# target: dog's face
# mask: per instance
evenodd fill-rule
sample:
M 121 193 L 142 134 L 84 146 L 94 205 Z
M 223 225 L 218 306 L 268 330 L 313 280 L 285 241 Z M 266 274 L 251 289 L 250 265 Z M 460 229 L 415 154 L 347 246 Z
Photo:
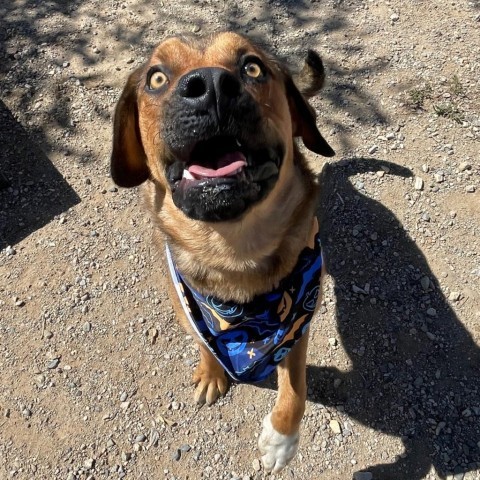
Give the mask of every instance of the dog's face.
M 316 127 L 313 111 L 299 91 L 287 71 L 274 59 L 244 37 L 231 33 L 223 33 L 204 41 L 169 38 L 156 48 L 147 64 L 131 75 L 118 104 L 115 116 L 112 174 L 114 181 L 121 186 L 136 186 L 149 178 L 171 195 L 175 206 L 192 219 L 213 222 L 239 219 L 254 205 L 265 199 L 293 167 L 294 155 L 293 137 L 302 137 L 306 147 L 327 157 L 334 154 Z M 323 66 L 317 54 L 310 52 L 302 80 L 305 91 L 319 89 L 323 81 Z

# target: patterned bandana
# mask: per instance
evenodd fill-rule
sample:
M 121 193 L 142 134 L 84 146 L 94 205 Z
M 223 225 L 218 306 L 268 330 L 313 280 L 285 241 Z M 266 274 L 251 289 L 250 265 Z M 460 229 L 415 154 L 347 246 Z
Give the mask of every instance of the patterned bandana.
M 320 289 L 320 279 L 322 263 L 321 245 L 318 232 L 314 241 L 314 248 L 307 247 L 300 253 L 298 261 L 293 271 L 281 281 L 279 286 L 270 292 L 256 296 L 252 301 L 242 304 L 221 301 L 211 296 L 203 296 L 189 285 L 177 270 L 173 262 L 168 245 L 166 249 L 170 272 L 185 313 L 193 328 L 226 371 L 234 380 L 245 383 L 249 383 L 262 381 L 270 375 L 307 330 L 315 309 Z

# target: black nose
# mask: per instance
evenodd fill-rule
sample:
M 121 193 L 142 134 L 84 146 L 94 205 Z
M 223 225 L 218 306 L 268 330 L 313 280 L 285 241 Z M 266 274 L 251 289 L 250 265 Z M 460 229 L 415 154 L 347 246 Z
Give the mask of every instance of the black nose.
M 225 69 L 212 67 L 193 70 L 182 77 L 179 81 L 176 89 L 177 93 L 185 103 L 198 110 L 206 110 L 215 109 L 220 120 L 232 104 L 241 94 L 242 88 L 240 81 L 235 76 Z

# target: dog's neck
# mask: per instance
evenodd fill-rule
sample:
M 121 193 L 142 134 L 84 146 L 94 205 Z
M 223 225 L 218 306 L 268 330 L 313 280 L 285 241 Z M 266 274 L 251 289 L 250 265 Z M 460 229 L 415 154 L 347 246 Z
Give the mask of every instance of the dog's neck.
M 226 301 L 246 302 L 252 300 L 254 296 L 268 291 L 278 285 L 281 279 L 288 275 L 295 266 L 299 253 L 307 244 L 311 236 L 316 198 L 316 186 L 312 180 L 311 174 L 302 163 L 291 170 L 289 177 L 278 180 L 285 182 L 285 187 L 273 192 L 243 220 L 220 223 L 208 223 L 191 220 L 189 228 L 179 232 L 175 224 L 175 216 L 171 212 L 178 211 L 168 194 L 154 203 L 155 219 L 158 227 L 165 235 L 179 270 L 192 287 L 205 295 L 212 295 Z

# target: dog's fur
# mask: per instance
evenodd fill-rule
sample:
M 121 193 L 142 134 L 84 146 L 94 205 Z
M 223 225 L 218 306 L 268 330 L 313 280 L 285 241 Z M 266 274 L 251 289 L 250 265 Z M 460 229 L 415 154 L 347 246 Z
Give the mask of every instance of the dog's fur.
M 145 182 L 146 200 L 158 231 L 167 241 L 179 270 L 196 290 L 225 301 L 248 302 L 257 295 L 272 290 L 294 268 L 300 252 L 311 242 L 312 234 L 317 227 L 314 217 L 317 195 L 317 187 L 313 175 L 296 145 L 294 138 L 300 136 L 307 148 L 326 157 L 335 154 L 317 129 L 313 110 L 303 96 L 315 95 L 323 85 L 324 73 L 322 62 L 315 52 L 309 51 L 303 70 L 297 78 L 292 78 L 285 66 L 245 37 L 227 32 L 202 40 L 179 38 L 168 38 L 155 49 L 149 61 L 131 74 L 116 108 L 111 168 L 113 180 L 120 186 L 133 187 Z M 247 143 L 261 163 L 265 157 L 281 151 L 278 173 L 264 181 L 240 180 L 218 200 L 214 187 L 183 188 L 187 181 L 179 178 L 177 170 L 183 168 L 198 141 L 206 141 L 223 130 Z M 307 332 L 278 367 L 278 398 L 272 412 L 265 418 L 259 442 L 265 470 L 277 472 L 294 456 L 297 448 L 299 425 L 303 415 L 306 395 L 305 365 L 308 336 Z M 228 383 L 224 370 L 199 339 L 200 361 L 194 375 L 196 401 L 211 403 L 227 391 Z M 186 329 L 191 331 L 175 292 L 171 288 L 171 300 Z M 200 100 L 203 108 L 213 102 L 216 112 L 200 119 Z M 160 69 L 160 87 L 152 89 L 151 75 Z M 259 78 L 250 78 L 245 72 L 249 65 L 257 73 L 260 64 Z M 212 100 L 203 99 L 210 94 L 211 84 Z

